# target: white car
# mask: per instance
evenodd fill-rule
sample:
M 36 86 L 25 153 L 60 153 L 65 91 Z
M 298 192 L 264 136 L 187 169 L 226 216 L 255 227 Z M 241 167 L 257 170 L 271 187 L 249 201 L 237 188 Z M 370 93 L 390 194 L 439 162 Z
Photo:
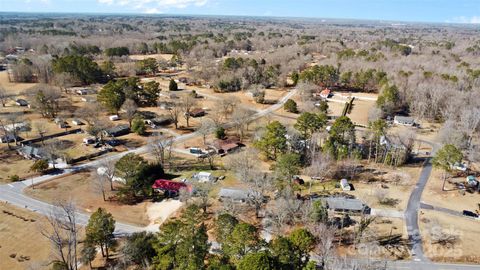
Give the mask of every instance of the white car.
M 465 164 L 459 163 L 455 163 L 453 166 L 454 169 L 460 171 L 465 171 L 467 170 L 467 166 Z

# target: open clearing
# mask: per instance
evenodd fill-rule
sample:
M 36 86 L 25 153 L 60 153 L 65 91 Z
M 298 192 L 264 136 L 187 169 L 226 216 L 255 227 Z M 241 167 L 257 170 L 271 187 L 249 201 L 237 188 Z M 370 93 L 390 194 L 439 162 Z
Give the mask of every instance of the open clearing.
M 146 213 L 148 206 L 152 203 L 148 202 L 144 202 L 133 205 L 124 205 L 111 201 L 103 201 L 101 193 L 97 192 L 95 186 L 95 173 L 83 172 L 71 175 L 67 175 L 48 182 L 37 185 L 34 189 L 30 188 L 26 189 L 25 193 L 29 196 L 44 201 L 52 203 L 59 200 L 73 200 L 80 211 L 91 213 L 95 211 L 100 207 L 104 208 L 113 215 L 116 220 L 134 225 L 146 226 L 151 223 Z M 113 195 L 107 192 L 106 198 Z M 109 192 L 109 187 L 106 188 Z
M 50 253 L 50 243 L 40 233 L 39 228 L 43 218 L 33 212 L 11 206 L 2 202 L 0 204 L 0 269 L 16 270 L 27 269 L 31 267 L 35 269 L 47 269 L 48 260 Z M 13 254 L 16 256 L 12 258 Z
M 8 94 L 17 95 L 21 94 L 27 90 L 28 89 L 36 85 L 36 83 L 13 83 L 9 81 L 7 71 L 1 71 L 0 74 L 0 85 L 4 87 Z
M 480 236 L 480 222 L 472 219 L 462 218 L 452 216 L 445 214 L 427 210 L 422 210 L 419 216 L 419 224 L 424 246 L 425 254 L 431 259 L 435 261 L 456 262 L 463 262 L 478 263 L 480 259 L 478 252 L 478 240 Z M 431 234 L 439 231 L 451 235 L 455 235 L 458 237 L 458 241 L 451 245 L 442 245 L 432 243 L 432 239 Z

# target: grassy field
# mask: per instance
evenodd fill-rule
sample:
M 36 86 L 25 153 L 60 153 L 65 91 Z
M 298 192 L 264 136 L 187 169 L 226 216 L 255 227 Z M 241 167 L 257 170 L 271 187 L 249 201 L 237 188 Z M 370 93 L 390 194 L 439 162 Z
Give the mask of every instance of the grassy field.
M 134 205 L 122 205 L 116 202 L 107 201 L 103 201 L 101 193 L 97 192 L 95 186 L 94 173 L 83 172 L 75 174 L 63 176 L 54 180 L 37 185 L 34 190 L 30 188 L 25 191 L 27 195 L 43 201 L 52 202 L 60 200 L 73 200 L 81 211 L 91 213 L 95 211 L 100 207 L 104 208 L 113 215 L 116 220 L 136 225 L 147 226 L 150 222 L 146 214 L 146 210 L 150 202 L 144 202 Z M 113 194 L 107 191 L 107 198 Z
M 23 93 L 30 88 L 36 85 L 35 83 L 13 83 L 9 82 L 8 75 L 7 71 L 1 71 L 0 74 L 0 85 L 4 87 L 7 92 L 8 93 L 14 95 L 18 95 Z
M 423 239 L 425 254 L 431 259 L 435 261 L 454 262 L 464 262 L 477 263 L 480 261 L 480 257 L 477 252 L 478 246 L 477 240 L 480 236 L 480 230 L 479 221 L 472 220 L 467 218 L 461 218 L 445 214 L 427 210 L 422 210 L 419 217 L 420 222 L 419 223 L 421 234 Z M 457 236 L 459 240 L 449 245 L 433 244 L 431 234 L 441 231 L 447 234 Z
M 0 269 L 10 270 L 32 269 L 50 269 L 47 265 L 49 261 L 50 251 L 50 243 L 40 233 L 40 225 L 43 221 L 42 217 L 32 212 L 11 206 L 2 202 L 0 205 Z

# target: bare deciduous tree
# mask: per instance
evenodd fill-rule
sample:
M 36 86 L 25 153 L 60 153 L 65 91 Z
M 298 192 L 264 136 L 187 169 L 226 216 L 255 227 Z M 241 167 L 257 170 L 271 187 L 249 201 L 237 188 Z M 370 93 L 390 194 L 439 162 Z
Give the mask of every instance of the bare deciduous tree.
M 55 260 L 62 262 L 62 264 L 70 270 L 76 270 L 78 265 L 77 260 L 77 248 L 79 229 L 77 226 L 77 214 L 75 205 L 71 202 L 56 202 L 46 221 L 47 225 L 41 228 L 41 234 L 49 240 L 52 246 L 52 250 Z
M 182 112 L 182 103 L 179 101 L 173 101 L 168 108 L 169 113 L 172 120 L 175 126 L 175 129 L 178 129 L 178 124 L 180 116 Z
M 124 112 L 125 117 L 127 120 L 129 124 L 129 127 L 131 127 L 132 122 L 137 112 L 138 108 L 138 107 L 134 100 L 128 99 L 122 104 L 121 111 Z
M 6 102 L 8 101 L 9 96 L 5 88 L 1 85 L 0 86 L 0 102 L 3 108 L 4 107 L 6 106 Z
M 170 161 L 172 157 L 173 139 L 175 139 L 171 136 L 169 136 L 162 134 L 157 134 L 149 139 L 148 145 L 150 149 L 154 155 L 158 163 L 164 165 Z
M 184 118 L 185 118 L 187 127 L 189 127 L 189 121 L 192 116 L 191 113 L 194 108 L 197 104 L 197 100 L 191 95 L 184 95 L 179 102 L 180 102 L 180 106 L 182 110 Z

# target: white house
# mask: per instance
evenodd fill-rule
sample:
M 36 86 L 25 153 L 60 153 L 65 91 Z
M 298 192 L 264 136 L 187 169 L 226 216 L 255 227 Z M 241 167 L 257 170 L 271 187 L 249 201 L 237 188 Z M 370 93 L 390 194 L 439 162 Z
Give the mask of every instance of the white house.
M 347 180 L 348 179 L 341 179 L 340 181 L 340 185 L 343 191 L 350 191 L 351 189 L 351 187 Z
M 201 183 L 212 182 L 216 179 L 215 178 L 211 173 L 207 172 L 200 172 L 196 174 L 193 177 Z

